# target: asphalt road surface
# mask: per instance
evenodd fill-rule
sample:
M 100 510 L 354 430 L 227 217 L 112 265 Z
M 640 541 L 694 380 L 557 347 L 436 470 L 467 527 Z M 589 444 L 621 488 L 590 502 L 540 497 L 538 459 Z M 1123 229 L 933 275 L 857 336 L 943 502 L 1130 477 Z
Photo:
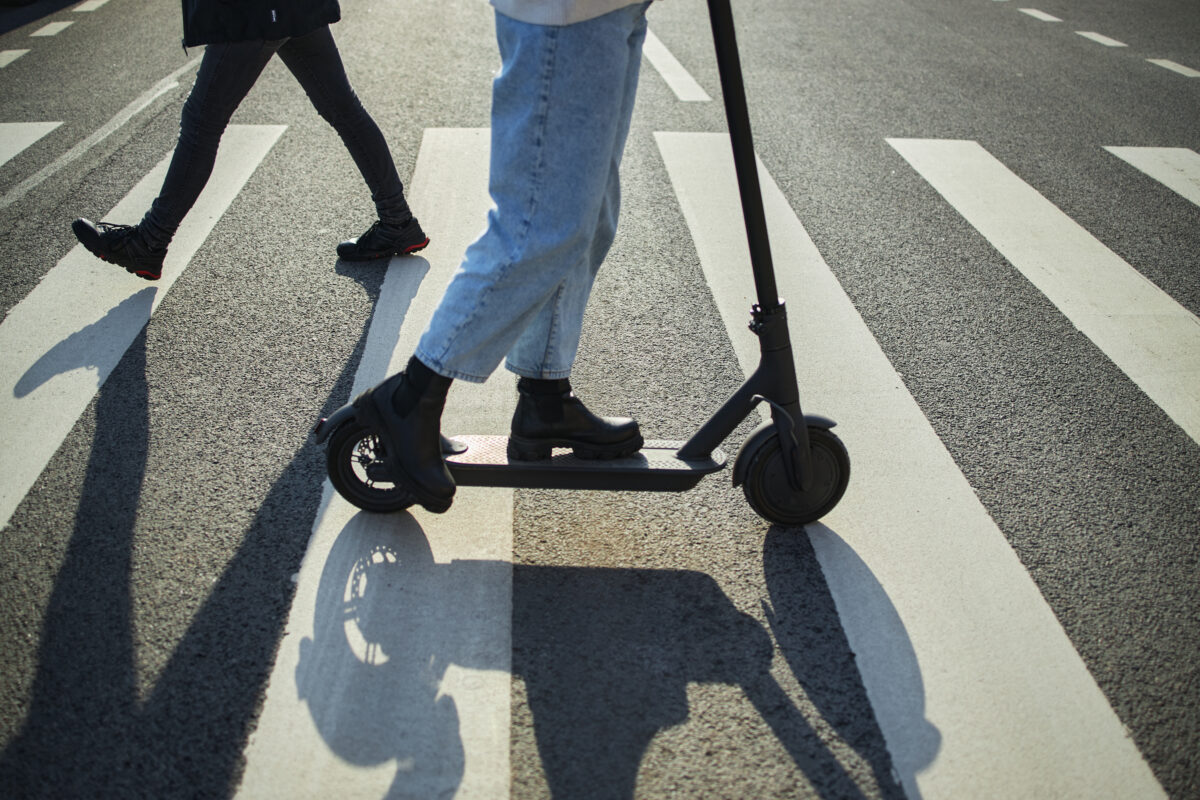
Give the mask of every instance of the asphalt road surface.
M 209 186 L 172 245 L 162 281 L 149 284 L 85 253 L 69 231 L 75 216 L 134 224 L 156 195 L 202 50 L 180 48 L 179 5 L 169 0 L 44 1 L 0 11 L 0 604 L 0 794 L 6 797 L 959 798 L 1200 797 L 1200 196 L 1200 8 L 1191 0 L 1040 0 L 1036 9 L 1005 0 L 756 0 L 734 4 L 764 200 L 805 410 L 835 419 L 854 468 L 838 508 L 807 528 L 774 527 L 753 512 L 725 469 L 684 494 L 462 488 L 447 515 L 360 513 L 330 490 L 312 423 L 401 366 L 485 214 L 490 80 L 498 64 L 490 8 L 479 0 L 345 0 L 334 33 L 356 90 L 385 133 L 431 247 L 388 263 L 341 263 L 333 247 L 369 226 L 374 208 L 350 157 L 283 65 L 273 61 L 233 119 Z M 592 297 L 572 384 L 595 411 L 636 416 L 650 439 L 685 440 L 755 368 L 757 343 L 746 328 L 753 291 L 706 6 L 698 0 L 656 1 L 623 173 L 622 227 Z M 454 385 L 445 417 L 447 432 L 505 434 L 516 392 L 501 369 L 485 386 Z M 723 445 L 732 460 L 758 418 L 747 419 Z

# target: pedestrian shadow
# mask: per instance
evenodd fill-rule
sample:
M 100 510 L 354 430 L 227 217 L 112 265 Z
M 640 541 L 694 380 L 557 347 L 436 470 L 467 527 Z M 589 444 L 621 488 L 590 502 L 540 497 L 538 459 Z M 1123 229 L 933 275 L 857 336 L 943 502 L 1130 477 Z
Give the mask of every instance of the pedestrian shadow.
M 26 698 L 8 705 L 25 716 L 0 753 L 0 796 L 25 798 L 226 797 L 234 793 L 243 768 L 243 749 L 257 714 L 291 604 L 294 576 L 305 551 L 326 475 L 321 449 L 305 441 L 271 487 L 239 547 L 176 646 L 153 687 L 142 696 L 136 667 L 133 580 L 136 521 L 150 446 L 149 392 L 146 380 L 146 331 L 144 327 L 96 393 L 95 433 L 73 526 L 40 625 L 34 670 Z M 63 370 L 92 365 L 88 350 L 116 319 L 113 312 L 55 346 L 21 378 L 19 393 L 27 394 Z M 345 401 L 365 348 L 366 325 L 320 413 L 328 415 Z M 385 270 L 356 268 L 338 263 L 337 270 L 361 283 L 373 306 L 378 300 Z M 147 289 L 120 304 L 125 314 L 147 302 L 154 289 Z M 189 525 L 189 508 L 177 508 L 176 520 Z
M 25 397 L 56 376 L 80 368 L 97 370 L 102 384 L 111 369 L 124 357 L 122 348 L 127 340 L 131 320 L 137 320 L 141 328 L 149 318 L 157 290 L 150 286 L 128 297 L 112 308 L 100 319 L 74 332 L 56 343 L 30 366 L 14 386 L 13 393 L 16 398 Z M 145 355 L 143 340 L 140 353 L 141 363 L 144 369 Z
M 711 576 L 696 571 L 515 566 L 514 570 L 513 674 L 524 679 L 538 750 L 553 797 L 634 798 L 638 773 L 653 738 L 661 731 L 687 721 L 690 715 L 686 691 L 690 683 L 738 686 L 800 771 L 811 779 L 818 798 L 855 798 L 864 796 L 772 674 L 773 644 L 760 622 L 738 610 Z
M 113 766 L 138 759 L 137 749 L 139 706 L 134 664 L 133 613 L 131 592 L 132 544 L 139 498 L 148 455 L 148 389 L 145 381 L 146 335 L 143 329 L 127 351 L 120 368 L 133 376 L 118 392 L 110 382 L 101 386 L 96 399 L 96 431 L 72 531 L 44 616 L 37 662 L 24 727 L 0 755 L 0 783 L 8 797 L 113 797 L 137 784 L 120 785 L 111 773 Z M 77 366 L 87 358 L 45 359 L 46 369 L 30 371 L 42 381 L 72 362 Z M 78 340 L 64 344 L 59 353 L 79 354 Z M 71 338 L 89 336 L 86 328 Z
M 711 576 L 696 571 L 535 566 L 486 561 L 435 563 L 425 535 L 414 518 L 406 514 L 393 527 L 347 524 L 334 541 L 320 577 L 314 613 L 313 638 L 300 642 L 297 689 L 326 745 L 344 761 L 365 767 L 395 761 L 398 768 L 387 796 L 452 796 L 463 777 L 464 746 L 455 699 L 438 691 L 449 667 L 507 671 L 523 680 L 541 764 L 553 797 L 633 798 L 641 765 L 655 735 L 689 719 L 688 684 L 711 683 L 739 686 L 798 768 L 812 779 L 820 797 L 852 798 L 865 796 L 771 673 L 774 650 L 769 632 L 752 617 L 739 611 Z M 510 569 L 512 592 L 512 657 L 478 645 L 495 610 L 487 593 L 462 592 L 462 586 L 506 585 Z M 904 796 L 890 779 L 886 761 L 872 765 L 885 797 Z M 789 663 L 821 672 L 820 646 Z M 776 616 L 799 611 L 776 609 Z

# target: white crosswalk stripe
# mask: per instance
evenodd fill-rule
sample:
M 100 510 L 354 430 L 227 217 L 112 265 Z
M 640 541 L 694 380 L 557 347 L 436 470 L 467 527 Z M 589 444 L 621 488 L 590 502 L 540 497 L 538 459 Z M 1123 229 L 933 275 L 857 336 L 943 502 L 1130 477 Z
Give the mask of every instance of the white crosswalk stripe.
M 1169 59 L 1164 59 L 1152 58 L 1147 60 L 1148 62 L 1164 68 L 1181 75 L 1185 77 L 1193 78 L 1200 77 L 1200 71 Z
M 1194 440 L 1200 442 L 1200 325 L 1199 319 L 1129 265 L 973 141 L 890 139 L 891 144 L 944 198 L 1122 370 Z
M 393 781 L 403 781 L 406 795 L 428 797 L 505 798 L 509 790 L 509 746 L 513 492 L 508 489 L 459 488 L 453 508 L 442 516 L 421 511 L 383 516 L 356 511 L 327 484 L 257 731 L 248 748 L 241 797 L 386 796 Z M 355 394 L 404 367 L 466 245 L 480 232 L 491 201 L 487 193 L 488 132 L 484 130 L 426 130 L 409 196 L 413 208 L 420 208 L 427 234 L 439 244 L 425 257 L 394 258 L 377 304 L 353 390 Z M 503 369 L 481 387 L 452 395 L 442 421 L 447 432 L 505 433 L 513 385 Z M 356 571 L 387 554 L 405 585 L 423 587 L 400 602 L 387 589 L 373 589 L 353 603 L 341 594 Z M 362 639 L 365 631 L 404 630 L 401 646 Z M 359 749 L 366 738 L 388 748 L 362 767 Z M 371 707 L 380 697 L 405 699 L 393 714 L 378 715 Z M 325 585 L 337 592 L 332 605 L 319 603 Z M 372 730 L 369 722 L 382 720 L 386 730 Z M 469 580 L 454 579 L 462 571 L 472 576 Z
M 1061 22 L 1061 19 L 1050 14 L 1033 8 L 1021 8 L 1020 11 L 1038 20 L 1046 22 Z
M 178 68 L 120 110 L 107 122 L 97 130 L 41 169 L 18 184 L 0 197 L 0 210 L 17 202 L 47 179 L 78 159 L 93 147 L 107 138 L 124 125 L 133 117 L 163 94 L 178 86 L 178 79 L 200 63 L 201 57 L 197 57 Z
M 285 129 L 281 126 L 236 126 L 226 130 L 212 179 L 179 230 L 168 253 L 161 280 L 151 285 L 117 267 L 98 261 L 79 244 L 58 263 L 25 299 L 11 310 L 0 326 L 0 452 L 21 454 L 19 458 L 5 458 L 6 468 L 0 474 L 0 528 L 4 525 L 96 393 L 234 198 Z M 115 222 L 136 223 L 158 193 L 169 162 L 169 156 L 139 182 L 104 218 Z
M 1126 44 L 1120 41 L 1096 32 L 1076 31 L 1078 35 L 1108 47 L 1125 48 Z
M 647 30 L 643 51 L 646 58 L 659 73 L 681 102 L 706 102 L 712 99 L 707 93 L 651 30 Z
M 40 122 L 38 123 L 0 123 L 0 166 L 6 163 L 28 147 L 61 125 L 61 122 Z
M 49 23 L 29 35 L 32 37 L 48 37 L 55 36 L 63 31 L 72 25 L 74 21 L 58 21 Z
M 6 50 L 0 51 L 0 68 L 1 68 L 10 64 L 17 59 L 29 52 L 29 49 L 16 49 L 14 50 Z
M 768 173 L 759 165 L 775 262 L 790 266 L 779 274 L 780 296 L 797 299 L 790 311 L 802 398 L 809 412 L 837 411 L 838 429 L 853 457 L 855 474 L 845 498 L 822 523 L 808 528 L 895 765 L 910 796 L 929 798 L 984 797 L 1001 785 L 1008 796 L 1162 796 L 1162 792 L 1035 585 L 905 388 Z M 744 238 L 724 235 L 731 208 L 740 208 L 728 139 L 722 134 L 659 133 L 657 138 L 727 329 L 747 375 L 757 364 L 757 342 L 743 324 L 750 301 L 744 276 L 750 269 Z
M 1186 148 L 1126 147 L 1109 146 L 1105 149 L 1182 196 L 1194 204 L 1200 205 L 1200 154 Z

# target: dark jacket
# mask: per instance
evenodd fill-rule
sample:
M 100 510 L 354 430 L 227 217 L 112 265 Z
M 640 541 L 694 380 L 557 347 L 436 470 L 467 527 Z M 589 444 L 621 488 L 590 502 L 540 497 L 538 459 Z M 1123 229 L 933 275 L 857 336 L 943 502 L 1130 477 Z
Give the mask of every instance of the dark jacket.
M 206 44 L 264 40 L 275 40 L 304 35 L 340 19 L 339 0 L 182 0 L 183 16 L 184 47 Z

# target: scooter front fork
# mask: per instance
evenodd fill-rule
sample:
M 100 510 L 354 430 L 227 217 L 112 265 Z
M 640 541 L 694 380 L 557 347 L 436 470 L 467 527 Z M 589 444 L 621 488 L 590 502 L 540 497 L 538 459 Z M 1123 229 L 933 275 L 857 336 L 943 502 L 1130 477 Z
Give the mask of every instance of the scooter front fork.
M 772 417 L 781 446 L 789 484 L 798 491 L 806 491 L 813 472 L 806 420 L 800 406 L 798 388 L 784 304 L 781 300 L 774 308 L 765 309 L 757 304 L 753 306 L 750 330 L 760 338 L 760 362 L 758 368 L 729 399 L 688 441 L 678 452 L 678 457 L 685 460 L 707 457 L 764 399 L 772 406 Z

